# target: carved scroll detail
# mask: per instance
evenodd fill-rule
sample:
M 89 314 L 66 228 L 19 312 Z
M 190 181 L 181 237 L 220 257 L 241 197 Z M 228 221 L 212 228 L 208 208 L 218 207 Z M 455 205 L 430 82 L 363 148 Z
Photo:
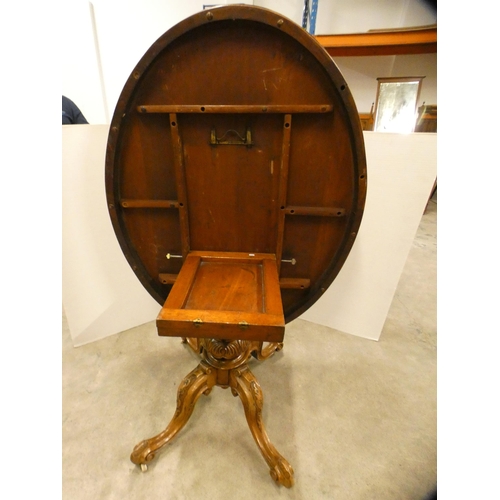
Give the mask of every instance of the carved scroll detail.
M 250 344 L 250 341 L 235 340 L 231 341 L 227 341 L 216 339 L 212 339 L 204 341 L 204 346 L 211 355 L 218 359 L 232 360 L 243 353 L 247 349 Z
M 269 439 L 262 420 L 263 394 L 259 384 L 246 365 L 238 370 L 232 370 L 230 374 L 230 382 L 231 386 L 240 397 L 242 402 L 249 427 L 254 439 L 269 467 L 271 477 L 277 482 L 288 488 L 294 485 L 294 474 L 293 469 L 289 463 L 278 452 Z
M 288 488 L 294 484 L 294 475 L 293 468 L 277 451 L 270 441 L 264 426 L 262 417 L 263 401 L 262 389 L 246 363 L 252 354 L 259 359 L 266 359 L 282 348 L 283 344 L 270 344 L 264 348 L 262 342 L 236 340 L 228 341 L 213 339 L 199 339 L 199 345 L 186 340 L 188 344 L 195 352 L 199 346 L 199 352 L 203 358 L 198 366 L 185 377 L 178 388 L 176 412 L 165 430 L 153 438 L 142 441 L 134 449 L 131 455 L 131 462 L 143 466 L 153 460 L 156 452 L 174 438 L 188 421 L 200 396 L 204 394 L 208 395 L 215 384 L 225 388 L 230 387 L 233 394 L 241 399 L 248 425 L 255 441 L 270 469 L 270 474 L 274 481 Z
M 240 340 L 234 340 L 230 341 L 217 339 L 201 339 L 202 351 L 202 358 L 206 360 L 210 365 L 220 369 L 229 370 L 237 367 L 247 362 L 254 347 L 255 342 Z
M 177 395 L 177 407 L 174 416 L 166 429 L 155 437 L 145 440 L 136 445 L 131 454 L 131 461 L 137 465 L 149 463 L 155 456 L 155 452 L 172 440 L 185 425 L 189 419 L 193 411 L 196 402 L 202 394 L 211 389 L 215 383 L 215 374 L 212 368 L 202 361 L 191 373 L 186 376 L 179 387 Z

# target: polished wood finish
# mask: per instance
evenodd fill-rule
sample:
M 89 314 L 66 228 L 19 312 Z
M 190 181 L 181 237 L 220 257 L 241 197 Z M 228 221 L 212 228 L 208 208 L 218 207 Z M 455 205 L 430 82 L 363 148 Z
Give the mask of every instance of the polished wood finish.
M 389 30 L 374 30 L 363 33 L 327 35 L 315 35 L 318 41 L 332 57 L 351 56 L 372 56 L 416 54 L 437 53 L 437 25 Z
M 252 342 L 241 340 L 227 341 L 211 339 L 192 339 L 187 343 L 196 353 L 201 355 L 202 359 L 198 366 L 185 377 L 178 388 L 176 409 L 173 417 L 163 432 L 153 437 L 142 441 L 134 447 L 130 457 L 132 462 L 145 468 L 155 457 L 156 453 L 165 447 L 185 426 L 192 414 L 196 403 L 203 394 L 208 396 L 214 386 L 231 389 L 233 394 L 241 399 L 249 428 L 262 455 L 269 467 L 272 479 L 283 486 L 290 488 L 294 483 L 294 471 L 288 461 L 279 453 L 271 442 L 265 429 L 262 415 L 263 407 L 263 396 L 261 388 L 248 366 L 250 355 L 263 361 L 282 348 L 281 343 L 273 343 L 264 347 L 262 342 Z
M 290 278 L 279 278 L 279 284 L 280 288 L 289 288 L 304 289 L 310 286 L 310 279 Z M 167 284 L 174 284 L 178 276 L 177 274 L 172 274 L 160 273 L 159 278 L 162 283 Z
M 274 12 L 259 8 L 235 5 L 198 13 L 173 27 L 152 46 L 135 68 L 122 91 L 111 124 L 106 157 L 106 193 L 111 221 L 124 254 L 142 284 L 162 306 L 156 325 L 160 336 L 178 336 L 203 359 L 179 386 L 175 415 L 163 432 L 136 445 L 130 459 L 145 468 L 157 451 L 171 441 L 186 424 L 199 397 L 217 386 L 230 389 L 242 402 L 249 428 L 276 482 L 290 488 L 294 483 L 293 469 L 271 443 L 263 425 L 263 392 L 247 365 L 251 356 L 263 361 L 282 348 L 285 326 L 319 299 L 340 270 L 354 242 L 361 221 L 366 193 L 366 160 L 359 117 L 346 82 L 328 54 L 305 30 Z
M 290 113 L 325 113 L 333 111 L 333 106 L 329 104 L 304 105 L 298 104 L 297 105 L 289 104 L 274 105 L 266 103 L 258 105 L 163 105 L 139 105 L 136 110 L 142 113 L 200 113 L 209 114 L 214 113 L 218 114 L 253 113 L 265 113 L 270 114 L 277 113 L 281 114 Z
M 190 252 L 160 313 L 156 322 L 159 336 L 178 336 L 194 338 L 246 339 L 280 343 L 283 339 L 285 322 L 282 307 L 279 282 L 274 254 L 252 254 L 217 252 Z
M 279 279 L 307 279 L 310 287 L 280 289 L 286 323 L 294 319 L 319 299 L 340 270 L 355 239 L 362 216 L 366 191 L 366 164 L 361 125 L 348 85 L 327 53 L 312 36 L 292 22 L 268 10 L 244 6 L 215 8 L 209 21 L 206 11 L 195 15 L 169 30 L 153 45 L 133 71 L 124 88 L 111 123 L 106 160 L 106 191 L 111 219 L 123 252 L 142 284 L 162 306 L 172 289 L 172 280 L 162 280 L 161 275 L 178 275 L 188 252 L 195 250 L 276 254 Z M 211 135 L 227 139 L 240 145 L 211 145 Z M 243 142 L 248 130 L 253 144 Z M 168 259 L 171 254 L 181 255 L 184 259 Z
M 180 205 L 177 200 L 138 200 L 130 199 L 132 200 L 125 199 L 121 199 L 121 206 L 124 208 L 174 208 L 178 209 Z

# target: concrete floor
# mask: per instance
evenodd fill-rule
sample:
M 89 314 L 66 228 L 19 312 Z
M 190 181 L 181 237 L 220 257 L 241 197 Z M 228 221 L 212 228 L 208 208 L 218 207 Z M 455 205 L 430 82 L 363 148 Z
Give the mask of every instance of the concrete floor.
M 176 338 L 158 337 L 153 322 L 78 348 L 73 348 L 66 321 L 63 316 L 63 496 L 64 500 L 245 499 L 288 498 L 292 499 L 423 500 L 434 490 L 437 481 L 436 382 L 436 225 L 437 199 L 435 195 L 424 214 L 379 341 L 375 342 L 345 334 L 298 319 L 287 325 L 284 350 L 265 362 L 253 362 L 251 368 L 263 389 L 265 401 L 263 415 L 269 437 L 278 450 L 294 467 L 296 484 L 290 489 L 278 486 L 270 478 L 268 468 L 250 434 L 240 401 L 228 391 L 216 387 L 209 396 L 200 398 L 189 422 L 176 438 L 157 456 L 145 474 L 128 460 L 134 444 L 161 432 L 174 414 L 177 388 L 183 377 L 198 363 L 195 355 Z

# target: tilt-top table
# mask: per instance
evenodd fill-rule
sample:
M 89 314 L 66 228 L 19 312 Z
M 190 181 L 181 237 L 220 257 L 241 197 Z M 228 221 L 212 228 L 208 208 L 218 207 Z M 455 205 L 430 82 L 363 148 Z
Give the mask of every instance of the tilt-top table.
M 145 470 L 157 451 L 174 438 L 187 422 L 199 397 L 216 386 L 229 389 L 242 400 L 248 425 L 275 481 L 287 487 L 293 486 L 293 469 L 269 441 L 262 419 L 263 392 L 247 365 L 252 356 L 262 361 L 283 347 L 285 324 L 302 314 L 322 295 L 338 273 L 348 255 L 360 226 L 366 193 L 366 162 L 360 121 L 349 88 L 330 56 L 306 31 L 277 13 L 262 8 L 234 5 L 201 12 L 177 24 L 156 41 L 133 70 L 119 98 L 110 127 L 106 160 L 106 191 L 110 217 L 123 252 L 141 283 L 162 307 L 156 322 L 159 336 L 179 336 L 202 360 L 179 384 L 176 413 L 163 432 L 136 445 L 130 459 Z

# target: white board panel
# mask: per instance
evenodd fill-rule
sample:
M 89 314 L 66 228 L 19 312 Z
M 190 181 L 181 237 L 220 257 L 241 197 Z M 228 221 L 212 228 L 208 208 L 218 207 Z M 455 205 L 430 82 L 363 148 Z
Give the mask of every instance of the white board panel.
M 112 227 L 107 208 L 105 193 L 105 153 L 109 125 L 64 125 L 62 129 L 62 160 L 63 174 L 62 178 L 63 196 L 62 202 L 63 216 L 63 304 L 74 346 L 82 345 L 117 333 L 155 319 L 161 306 L 148 294 L 131 269 L 120 248 Z
M 368 188 L 364 214 L 358 236 L 348 257 L 338 276 L 325 293 L 301 318 L 319 324 L 361 337 L 378 340 L 410 249 L 437 175 L 437 134 L 404 134 L 364 132 L 368 174 Z

